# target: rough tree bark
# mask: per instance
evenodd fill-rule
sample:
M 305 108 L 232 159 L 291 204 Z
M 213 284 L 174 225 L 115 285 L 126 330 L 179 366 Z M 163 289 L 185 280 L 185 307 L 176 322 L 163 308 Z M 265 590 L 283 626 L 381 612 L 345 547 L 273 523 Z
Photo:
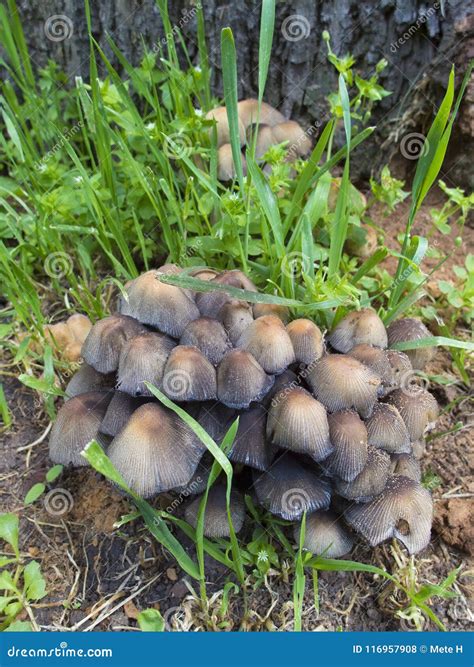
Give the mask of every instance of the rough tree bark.
M 326 95 L 337 86 L 336 72 L 326 62 L 326 46 L 321 38 L 323 30 L 329 30 L 333 50 L 338 54 L 353 53 L 357 59 L 357 67 L 368 76 L 380 58 L 385 57 L 389 63 L 380 81 L 393 94 L 378 105 L 373 118 L 378 127 L 376 139 L 357 151 L 356 169 L 360 178 L 367 178 L 373 170 L 392 157 L 398 164 L 398 170 L 413 166 L 413 162 L 401 159 L 398 145 L 401 137 L 408 132 L 425 133 L 448 77 L 451 63 L 455 63 L 459 80 L 474 52 L 474 5 L 466 0 L 293 0 L 278 3 L 273 52 L 265 98 L 289 116 L 295 117 L 307 126 L 325 117 L 327 110 Z M 88 44 L 83 2 L 79 0 L 17 0 L 33 62 L 43 66 L 49 57 L 55 59 L 71 76 L 88 75 Z M 220 29 L 230 24 L 234 33 L 238 55 L 239 97 L 255 96 L 257 87 L 260 0 L 202 0 L 211 62 L 213 66 L 212 81 L 213 89 L 218 95 L 223 91 L 220 65 Z M 115 65 L 116 61 L 106 44 L 105 35 L 109 33 L 127 58 L 135 64 L 140 60 L 143 43 L 151 47 L 165 37 L 156 0 L 91 0 L 93 33 Z M 472 84 L 464 103 L 448 161 L 443 170 L 448 181 L 467 184 L 473 177 L 471 163 L 474 130 L 473 89 Z M 192 57 L 197 59 L 196 18 L 191 0 L 174 0 L 168 4 L 172 24 L 180 27 Z M 45 25 L 59 15 L 54 40 L 45 36 Z

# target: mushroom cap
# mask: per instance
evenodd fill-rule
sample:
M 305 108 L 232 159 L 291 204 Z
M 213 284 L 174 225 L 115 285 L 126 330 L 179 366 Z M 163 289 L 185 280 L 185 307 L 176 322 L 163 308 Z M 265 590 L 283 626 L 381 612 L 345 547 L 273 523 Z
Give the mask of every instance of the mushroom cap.
M 283 373 L 275 377 L 274 383 L 270 390 L 262 402 L 268 409 L 273 405 L 277 405 L 274 401 L 275 396 L 283 391 L 288 391 L 293 388 L 302 386 L 302 380 L 292 370 L 286 369 Z
M 273 385 L 274 378 L 266 374 L 264 370 L 251 354 L 243 350 L 233 349 L 225 356 L 217 368 L 217 398 L 226 406 L 238 409 L 247 408 L 251 402 L 261 400 Z
M 392 370 L 392 383 L 393 381 L 392 389 L 398 388 L 403 383 L 405 378 L 414 371 L 409 358 L 405 353 L 398 350 L 386 349 L 385 353 Z
M 76 341 L 81 344 L 84 342 L 89 332 L 92 327 L 92 323 L 90 319 L 85 315 L 79 313 L 75 313 L 66 319 L 66 325 Z
M 253 315 L 254 319 L 268 315 L 272 315 L 278 317 L 286 324 L 290 317 L 289 309 L 285 306 L 277 304 L 261 303 L 254 303 L 253 306 Z
M 286 328 L 294 349 L 296 361 L 309 365 L 321 358 L 324 351 L 323 336 L 319 328 L 315 323 L 308 319 L 300 318 L 289 323 Z
M 131 282 L 127 290 L 128 296 L 128 301 L 124 299 L 121 306 L 121 313 L 130 315 L 145 324 L 151 325 L 160 331 L 176 338 L 180 337 L 189 322 L 199 317 L 199 311 L 195 303 L 185 291 L 176 286 L 160 282 L 159 277 L 162 273 L 170 273 L 170 271 L 158 271 L 152 270 L 143 274 Z
M 258 131 L 255 146 L 255 157 L 257 160 L 261 160 L 271 146 L 278 143 L 275 139 L 272 130 L 272 126 L 261 124 L 258 127 Z M 254 130 L 255 125 L 251 125 L 247 130 L 247 137 L 250 144 L 253 132 L 249 132 L 249 130 Z
M 250 278 L 242 271 L 237 269 L 233 269 L 231 270 L 227 270 L 222 272 L 214 279 L 217 284 L 226 285 L 240 289 L 254 292 L 258 292 L 257 288 Z
M 432 501 L 429 492 L 418 483 L 408 477 L 395 475 L 389 478 L 384 492 L 367 504 L 352 504 L 345 512 L 346 521 L 373 546 L 393 537 L 395 537 L 403 543 L 411 554 L 417 553 L 426 547 L 429 543 L 432 518 Z
M 233 444 L 228 456 L 231 461 L 235 463 L 239 463 L 261 471 L 268 470 L 274 458 L 276 451 L 272 444 L 265 439 L 266 431 L 267 411 L 262 405 L 256 404 L 255 406 L 242 413 L 239 418 L 239 424 Z
M 104 417 L 100 425 L 100 432 L 113 437 L 127 424 L 133 412 L 146 402 L 153 400 L 148 397 L 136 397 L 120 391 L 115 391 L 105 413 Z
M 180 345 L 193 346 L 199 349 L 204 355 L 213 365 L 217 365 L 232 346 L 225 330 L 222 324 L 214 319 L 205 317 L 201 317 L 189 323 L 180 339 Z
M 289 365 L 295 361 L 295 356 L 291 340 L 282 322 L 278 317 L 268 315 L 259 318 L 255 320 L 243 331 L 236 344 L 237 347 L 246 350 L 252 354 L 260 364 L 265 371 L 272 374 L 278 374 L 284 371 Z
M 197 294 L 196 303 L 200 311 L 201 315 L 213 318 L 218 318 L 221 310 L 226 303 L 231 302 L 236 302 L 247 305 L 245 301 L 240 302 L 232 297 L 228 293 L 218 290 L 211 292 L 202 292 Z M 236 288 L 256 292 L 257 289 L 252 281 L 240 270 L 228 270 L 220 273 L 214 278 L 209 281 L 211 284 L 222 285 L 226 285 Z
M 52 428 L 49 440 L 49 454 L 52 462 L 64 465 L 83 466 L 88 465 L 86 459 L 81 456 L 81 452 L 90 441 L 98 438 L 100 425 L 112 396 L 112 392 L 101 392 L 95 391 L 76 396 L 67 401 L 60 409 Z
M 166 362 L 172 350 L 176 345 L 175 341 L 163 334 L 152 332 L 147 333 L 136 336 L 126 342 L 122 348 L 120 355 L 117 379 L 117 389 L 133 396 L 142 395 L 152 396 L 151 391 L 146 387 L 145 381 L 159 387 L 163 377 Z
M 309 514 L 306 519 L 305 536 L 303 547 L 307 550 L 316 555 L 320 555 L 326 558 L 340 558 L 350 552 L 353 546 L 354 542 L 350 532 L 341 520 L 340 516 L 335 512 L 331 510 L 321 510 Z M 299 544 L 300 530 L 300 523 L 294 526 L 294 539 Z
M 197 421 L 216 443 L 220 446 L 228 430 L 236 418 L 238 414 L 235 410 L 217 402 L 208 402 L 200 405 Z
M 366 502 L 381 493 L 385 487 L 390 473 L 390 457 L 385 451 L 369 446 L 368 453 L 367 462 L 363 469 L 352 481 L 348 482 L 341 480 L 336 480 L 336 492 L 344 498 L 358 502 Z
M 115 382 L 115 378 L 114 374 L 104 374 L 100 373 L 84 362 L 69 381 L 65 389 L 66 398 L 71 398 L 78 395 L 94 391 L 102 391 L 113 390 Z
M 377 403 L 374 407 L 372 414 L 366 421 L 369 444 L 377 448 L 382 449 L 392 454 L 408 453 L 411 451 L 410 438 L 408 431 L 400 414 L 396 407 L 387 403 Z
M 394 381 L 392 368 L 386 354 L 386 351 L 367 344 L 358 344 L 350 350 L 347 354 L 356 359 L 373 370 L 381 379 L 383 385 L 392 389 Z
M 397 408 L 407 428 L 411 442 L 421 439 L 425 432 L 436 420 L 438 416 L 438 406 L 436 400 L 433 395 L 426 390 L 417 386 L 409 388 L 396 389 L 385 397 L 385 402 Z
M 333 450 L 329 436 L 329 427 L 326 411 L 321 403 L 312 397 L 310 393 L 300 387 L 296 387 L 288 390 L 284 390 L 273 398 L 268 415 L 267 426 L 267 435 L 272 442 L 279 447 L 311 456 L 316 462 L 326 459 Z
M 183 499 L 189 496 L 202 494 L 206 489 L 212 467 L 215 459 L 211 453 L 207 450 L 199 462 L 196 470 L 189 481 L 186 485 L 177 487 L 173 489 L 173 492 L 180 495 L 172 500 L 166 511 L 173 512 L 182 503 Z
M 346 353 L 359 344 L 366 344 L 381 348 L 387 348 L 387 333 L 384 325 L 382 321 L 375 311 L 369 308 L 359 310 L 346 314 L 328 336 L 328 340 L 332 347 L 339 352 Z
M 272 128 L 272 132 L 275 144 L 279 144 L 284 142 L 288 142 L 288 153 L 294 159 L 305 156 L 310 152 L 312 145 L 311 139 L 298 122 L 289 120 L 278 124 Z
M 217 139 L 217 144 L 219 148 L 224 144 L 230 144 L 230 134 L 226 106 L 220 106 L 208 111 L 205 116 L 206 120 L 210 120 L 214 119 L 216 121 Z M 239 118 L 239 136 L 241 145 L 245 144 L 246 139 L 245 126 Z
M 245 128 L 247 128 L 252 124 L 257 122 L 258 108 L 258 100 L 250 98 L 243 100 L 238 103 L 238 116 Z M 259 122 L 262 125 L 268 125 L 272 127 L 286 120 L 284 116 L 276 109 L 267 103 L 262 102 L 260 111 Z
M 391 454 L 391 475 L 401 475 L 410 478 L 417 482 L 421 482 L 422 475 L 420 463 L 412 454 L 406 453 L 400 454 Z
M 82 344 L 77 341 L 72 342 L 66 345 L 62 352 L 62 356 L 66 361 L 73 362 L 78 362 L 81 358 Z
M 367 463 L 368 455 L 368 436 L 366 426 L 355 411 L 345 410 L 332 413 L 328 417 L 330 440 L 334 448 L 333 452 L 326 460 L 323 465 L 328 474 L 334 475 L 347 482 L 353 481 L 362 471 Z
M 217 155 L 217 179 L 224 182 L 230 181 L 236 178 L 237 174 L 233 159 L 231 143 L 225 143 L 218 148 Z M 242 165 L 244 176 L 246 173 L 247 169 L 245 157 L 246 156 L 242 155 Z
M 219 318 L 223 325 L 232 344 L 235 344 L 244 330 L 253 322 L 252 310 L 247 303 L 237 300 L 231 300 L 226 302 L 219 312 Z
M 217 276 L 219 272 L 215 270 L 208 267 L 198 267 L 198 268 L 191 270 L 189 273 L 190 276 L 200 280 L 208 281 L 213 279 Z
M 230 529 L 228 518 L 226 500 L 226 488 L 223 484 L 217 483 L 209 490 L 204 517 L 204 535 L 209 538 L 224 538 L 230 536 Z M 231 493 L 230 504 L 230 511 L 233 528 L 236 533 L 240 531 L 243 525 L 245 517 L 245 506 L 242 496 L 237 490 L 233 489 Z M 197 520 L 202 496 L 199 496 L 188 505 L 185 510 L 185 517 L 187 522 L 195 528 L 197 527 Z
M 72 332 L 68 327 L 66 322 L 56 322 L 58 323 L 44 325 L 43 330 L 43 334 L 46 342 L 53 344 L 53 346 L 61 351 L 75 340 Z
M 119 363 L 120 354 L 123 346 L 126 342 L 135 336 L 147 332 L 146 328 L 135 319 L 129 316 L 121 314 L 115 314 L 98 321 L 93 325 L 82 346 L 82 356 L 85 362 L 101 373 L 107 374 L 117 370 Z
M 177 401 L 206 401 L 216 398 L 217 386 L 215 368 L 197 347 L 186 345 L 177 345 L 171 352 L 165 366 L 162 383 L 162 390 L 171 399 Z
M 401 318 L 391 323 L 387 330 L 389 347 L 393 347 L 396 343 L 410 341 L 414 341 L 433 336 L 427 328 L 421 321 L 415 318 Z M 418 349 L 406 350 L 405 352 L 409 358 L 414 369 L 423 369 L 428 362 L 433 358 L 435 351 L 435 347 L 427 347 Z
M 331 412 L 351 408 L 357 410 L 362 417 L 368 417 L 371 413 L 377 398 L 381 380 L 377 374 L 359 361 L 349 356 L 338 354 L 325 355 L 319 360 L 311 365 L 307 376 L 307 380 L 316 398 Z
M 206 448 L 183 420 L 159 404 L 150 402 L 143 405 L 134 411 L 125 427 L 116 435 L 108 449 L 109 458 L 129 487 L 138 494 L 145 498 L 189 483 Z
M 329 482 L 316 474 L 309 467 L 302 464 L 297 458 L 290 454 L 284 454 L 274 463 L 268 471 L 261 474 L 254 473 L 254 487 L 259 503 L 266 507 L 271 513 L 291 521 L 300 519 L 304 512 L 310 512 L 329 507 L 331 495 L 331 488 Z

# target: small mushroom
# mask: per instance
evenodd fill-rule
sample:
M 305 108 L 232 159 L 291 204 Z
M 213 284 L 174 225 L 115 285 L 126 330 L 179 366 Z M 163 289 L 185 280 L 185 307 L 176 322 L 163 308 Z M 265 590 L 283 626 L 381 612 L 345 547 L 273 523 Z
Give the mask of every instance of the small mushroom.
M 372 414 L 366 422 L 369 444 L 377 448 L 382 449 L 391 454 L 396 454 L 409 453 L 411 449 L 409 433 L 401 416 L 396 407 L 387 403 L 377 403 L 374 407 Z
M 336 492 L 344 498 L 358 502 L 366 502 L 370 500 L 381 493 L 385 487 L 390 473 L 390 458 L 388 454 L 382 450 L 369 446 L 367 462 L 363 469 L 352 481 L 348 482 L 341 480 L 336 480 Z
M 78 343 L 82 345 L 86 338 L 89 332 L 92 327 L 92 323 L 88 317 L 79 313 L 75 313 L 66 320 L 66 324 L 69 330 L 72 334 L 74 338 Z
M 177 401 L 206 401 L 216 398 L 217 385 L 215 368 L 197 347 L 185 345 L 177 345 L 171 352 L 165 365 L 162 383 L 162 390 L 171 399 Z
M 378 240 L 376 230 L 370 226 L 365 224 L 361 224 L 352 235 L 347 237 L 344 247 L 345 251 L 351 256 L 360 258 L 361 259 L 366 259 L 372 256 L 378 246 Z
M 225 105 L 209 110 L 205 116 L 206 120 L 216 120 L 217 140 L 217 144 L 219 148 L 224 144 L 230 144 L 230 133 L 227 112 Z M 246 136 L 244 123 L 239 119 L 238 125 L 239 127 L 239 134 L 241 145 L 245 145 Z M 211 132 L 212 128 L 210 128 Z
M 355 411 L 345 410 L 332 413 L 328 417 L 330 440 L 334 448 L 333 453 L 321 464 L 328 474 L 334 475 L 347 482 L 353 481 L 362 471 L 367 463 L 368 455 L 368 436 L 366 426 Z
M 307 375 L 307 380 L 316 398 L 331 412 L 353 408 L 364 418 L 369 417 L 377 399 L 381 381 L 378 375 L 357 360 L 349 356 L 339 354 L 325 355 L 318 361 L 312 364 Z
M 201 494 L 206 490 L 211 470 L 215 459 L 211 453 L 207 451 L 203 456 L 198 464 L 196 470 L 189 481 L 185 485 L 174 488 L 173 492 L 180 495 L 178 497 L 173 499 L 166 511 L 173 512 L 182 502 L 184 498 Z
M 421 472 L 421 467 L 419 462 L 412 454 L 406 453 L 400 454 L 391 454 L 391 475 L 401 475 L 410 478 L 417 482 L 421 482 L 422 475 Z
M 289 120 L 278 124 L 272 128 L 272 132 L 275 144 L 287 142 L 287 148 L 289 157 L 294 160 L 300 157 L 304 157 L 308 155 L 311 149 L 312 143 L 310 137 L 296 121 Z
M 143 405 L 134 411 L 125 427 L 116 435 L 109 447 L 108 454 L 111 461 L 128 486 L 139 495 L 145 498 L 185 485 L 190 481 L 206 448 L 183 420 L 159 404 L 150 402 Z
M 386 351 L 366 344 L 358 344 L 350 350 L 347 354 L 356 359 L 373 370 L 381 379 L 384 388 L 392 389 L 394 382 L 393 371 L 386 354 Z
M 217 177 L 219 181 L 225 182 L 234 180 L 237 176 L 237 171 L 234 164 L 231 143 L 226 143 L 218 148 L 217 155 Z M 245 157 L 242 153 L 241 157 L 243 174 L 247 175 L 247 166 Z
M 310 512 L 329 507 L 331 496 L 331 488 L 329 482 L 325 479 L 320 477 L 307 466 L 302 465 L 298 459 L 290 454 L 283 454 L 271 467 L 268 471 L 258 475 L 254 473 L 254 486 L 259 503 L 266 507 L 271 513 L 289 521 L 299 520 L 305 511 Z
M 239 418 L 239 424 L 233 445 L 227 457 L 233 462 L 248 466 L 255 469 L 263 471 L 268 470 L 274 458 L 276 452 L 272 444 L 266 441 L 266 432 L 267 410 L 262 406 L 257 404 L 241 414 Z
M 87 460 L 81 456 L 81 452 L 90 441 L 98 438 L 100 425 L 112 396 L 112 392 L 89 392 L 72 398 L 63 404 L 58 413 L 52 428 L 49 440 L 49 454 L 52 462 L 64 465 L 87 466 Z
M 146 332 L 146 328 L 135 319 L 126 315 L 116 314 L 97 321 L 92 327 L 82 347 L 82 355 L 86 363 L 95 368 L 98 372 L 106 374 L 117 370 L 121 351 L 124 344 L 133 337 Z
M 353 546 L 354 542 L 350 532 L 343 523 L 337 513 L 331 510 L 321 510 L 309 514 L 306 519 L 305 536 L 303 547 L 312 553 L 327 558 L 340 558 L 350 552 Z M 294 538 L 297 544 L 299 542 L 301 526 L 297 524 L 294 529 Z
M 199 267 L 190 271 L 189 275 L 197 279 L 205 281 L 209 281 L 213 279 L 218 275 L 218 271 L 207 267 Z
M 125 427 L 134 411 L 144 404 L 153 400 L 148 397 L 135 397 L 120 391 L 115 391 L 106 411 L 103 419 L 100 425 L 100 432 L 113 437 L 118 434 L 121 429 Z
M 224 538 L 230 536 L 230 529 L 227 511 L 226 498 L 226 487 L 222 484 L 217 483 L 209 490 L 204 517 L 204 536 L 211 538 Z M 245 507 L 243 499 L 240 493 L 236 490 L 232 490 L 230 500 L 230 512 L 233 529 L 237 533 L 241 530 L 245 517 Z M 200 505 L 203 496 L 199 496 L 188 505 L 185 510 L 185 517 L 187 522 L 195 528 L 197 527 L 197 523 Z
M 258 101 L 255 99 L 248 99 L 238 102 L 238 115 L 244 127 L 247 128 L 251 125 L 257 122 L 258 112 Z M 267 125 L 272 127 L 287 120 L 282 114 L 268 103 L 263 102 L 261 103 L 260 114 L 258 120 L 261 125 Z
M 329 436 L 329 426 L 326 411 L 321 403 L 312 397 L 310 393 L 303 389 L 296 387 L 276 395 L 273 400 L 268 414 L 267 427 L 267 435 L 274 444 L 281 448 L 309 455 L 317 462 L 326 459 L 333 450 Z
M 217 365 L 232 346 L 225 330 L 221 323 L 211 318 L 201 317 L 191 322 L 186 328 L 180 340 L 180 345 L 193 346 L 199 349 L 204 355 L 213 365 Z
M 153 332 L 148 332 L 137 336 L 126 342 L 121 351 L 117 379 L 117 389 L 133 396 L 144 395 L 152 396 L 152 394 L 145 384 L 146 381 L 158 387 L 162 380 L 166 363 L 171 352 L 176 345 L 175 341 L 165 335 Z
M 388 349 L 384 350 L 392 370 L 392 389 L 396 389 L 403 383 L 405 378 L 410 377 L 413 373 L 413 369 L 409 357 L 402 351 Z
M 413 318 L 403 318 L 394 321 L 389 326 L 387 330 L 389 347 L 393 347 L 396 343 L 420 340 L 432 336 L 432 334 L 420 320 Z M 413 368 L 422 370 L 433 357 L 435 353 L 435 347 L 426 347 L 416 349 L 404 350 L 411 362 Z
M 252 310 L 248 304 L 239 300 L 234 300 L 232 299 L 224 304 L 219 313 L 219 318 L 223 325 L 232 344 L 235 344 L 244 330 L 253 322 Z
M 309 365 L 321 358 L 324 351 L 323 337 L 321 332 L 315 323 L 308 319 L 301 318 L 294 320 L 287 325 L 286 330 L 289 335 L 294 349 L 296 361 Z
M 260 161 L 266 153 L 270 147 L 278 143 L 275 139 L 272 130 L 272 126 L 261 124 L 258 127 L 258 131 L 255 144 L 255 158 Z M 253 133 L 255 130 L 256 125 L 251 125 L 247 130 L 247 140 L 249 145 L 253 139 Z
M 262 399 L 272 386 L 274 381 L 273 377 L 266 374 L 262 367 L 249 352 L 234 349 L 230 351 L 223 359 L 217 368 L 217 397 L 224 405 L 237 409 L 243 409 L 249 407 L 250 403 Z
M 258 303 L 253 304 L 253 315 L 254 319 L 256 319 L 268 315 L 272 315 L 280 318 L 285 325 L 288 322 L 290 315 L 288 308 L 284 306 L 278 304 Z
M 339 352 L 347 353 L 358 344 L 366 344 L 381 348 L 387 348 L 387 333 L 383 323 L 379 316 L 371 308 L 365 308 L 358 311 L 352 312 L 346 315 L 337 325 L 328 336 L 328 340 L 332 347 Z
M 283 372 L 289 365 L 295 361 L 295 355 L 290 338 L 282 322 L 278 317 L 267 315 L 254 320 L 243 332 L 237 341 L 236 346 L 251 353 L 267 373 L 278 374 Z
M 426 431 L 431 428 L 438 416 L 438 406 L 436 400 L 433 395 L 421 387 L 416 386 L 411 388 L 397 389 L 392 392 L 384 399 L 386 403 L 394 406 L 400 414 L 407 428 L 411 441 L 413 442 L 421 439 Z
M 410 554 L 418 553 L 429 544 L 432 518 L 432 501 L 429 492 L 417 482 L 404 476 L 390 476 L 383 493 L 367 504 L 353 504 L 345 511 L 345 517 L 348 523 L 368 541 L 371 546 L 375 546 L 388 539 L 395 537 L 405 545 Z
M 115 378 L 114 374 L 104 374 L 100 373 L 84 362 L 77 371 L 71 378 L 66 386 L 65 393 L 67 398 L 72 398 L 78 395 L 94 391 L 104 391 L 113 390 L 115 382 Z

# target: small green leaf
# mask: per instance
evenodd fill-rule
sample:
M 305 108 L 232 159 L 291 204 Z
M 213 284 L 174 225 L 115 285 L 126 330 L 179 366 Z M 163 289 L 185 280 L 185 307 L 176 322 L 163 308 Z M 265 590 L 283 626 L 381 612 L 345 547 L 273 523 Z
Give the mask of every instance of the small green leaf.
M 12 591 L 16 593 L 20 593 L 15 585 L 15 584 L 11 575 L 8 571 L 4 570 L 4 571 L 0 572 L 0 590 L 5 590 Z
M 12 513 L 7 513 L 0 515 L 0 538 L 6 541 L 13 549 L 18 559 L 19 556 L 18 540 L 19 536 L 19 521 L 18 516 Z
M 41 573 L 40 566 L 37 561 L 31 561 L 24 569 L 23 573 L 24 585 L 24 594 L 28 600 L 39 600 L 46 596 L 46 583 Z
M 31 504 L 37 500 L 44 492 L 46 487 L 44 483 L 36 483 L 30 488 L 25 497 L 24 501 L 25 505 Z
M 7 627 L 5 631 L 6 632 L 31 632 L 33 629 L 31 623 L 26 621 L 15 621 Z
M 139 626 L 142 631 L 147 632 L 163 632 L 165 629 L 165 621 L 159 611 L 155 609 L 148 609 L 139 613 L 137 620 Z
M 46 481 L 50 483 L 56 480 L 61 474 L 63 470 L 63 466 L 59 464 L 54 466 L 51 469 L 50 468 L 46 474 Z

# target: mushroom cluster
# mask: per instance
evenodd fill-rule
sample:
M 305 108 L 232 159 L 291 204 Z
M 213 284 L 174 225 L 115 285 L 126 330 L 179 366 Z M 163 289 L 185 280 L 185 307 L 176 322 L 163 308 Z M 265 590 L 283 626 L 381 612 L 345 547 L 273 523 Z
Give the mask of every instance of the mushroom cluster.
M 406 317 L 386 327 L 374 310 L 367 308 L 345 315 L 325 337 L 313 320 L 301 318 L 291 321 L 286 307 L 235 299 L 226 288 L 258 292 L 251 280 L 238 269 L 218 273 L 210 269 L 193 269 L 191 275 L 218 289 L 196 292 L 161 281 L 162 276 L 182 271 L 172 264 L 143 274 L 126 285 L 126 295 L 120 297 L 116 313 L 93 324 L 82 347 L 83 364 L 66 387 L 66 401 L 60 409 L 48 443 L 52 461 L 66 465 L 87 465 L 80 451 L 94 438 L 100 441 L 117 470 L 132 490 L 146 498 L 167 492 L 190 495 L 204 492 L 213 458 L 187 423 L 154 397 L 148 386 L 154 385 L 196 419 L 219 445 L 231 424 L 239 417 L 237 433 L 228 456 L 236 471 L 231 513 L 236 532 L 245 522 L 244 492 L 248 494 L 275 516 L 298 523 L 307 511 L 305 549 L 330 557 L 340 557 L 350 551 L 356 533 L 373 546 L 396 536 L 412 554 L 426 547 L 430 538 L 432 503 L 429 492 L 420 484 L 419 443 L 437 418 L 436 399 L 416 381 L 413 368 L 421 368 L 433 351 L 401 353 L 389 345 L 426 336 L 427 331 L 420 321 Z M 229 535 L 224 488 L 217 482 L 210 493 L 205 518 L 205 533 L 209 538 Z M 196 497 L 185 510 L 186 520 L 195 525 L 199 503 Z
M 253 133 L 257 131 L 255 139 L 255 156 L 260 162 L 271 146 L 286 143 L 287 147 L 287 161 L 293 162 L 299 157 L 307 156 L 311 148 L 311 138 L 296 121 L 288 120 L 277 110 L 265 102 L 261 104 L 258 126 L 256 130 L 258 111 L 258 102 L 254 99 L 247 99 L 238 102 L 238 121 L 240 144 L 242 148 L 252 141 Z M 222 106 L 210 110 L 206 115 L 206 119 L 215 121 L 216 125 L 218 156 L 218 178 L 222 181 L 228 181 L 237 177 L 233 161 L 226 107 Z M 244 173 L 246 173 L 246 166 L 245 155 L 242 155 L 242 162 Z

